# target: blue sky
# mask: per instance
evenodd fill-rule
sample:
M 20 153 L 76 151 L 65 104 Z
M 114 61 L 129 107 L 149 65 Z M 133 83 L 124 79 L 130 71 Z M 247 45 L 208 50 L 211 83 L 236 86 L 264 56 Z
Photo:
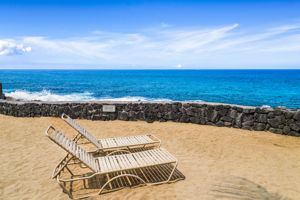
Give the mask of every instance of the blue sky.
M 195 68 L 204 68 L 208 69 L 225 68 L 243 69 L 248 68 L 300 68 L 300 1 L 253 1 L 218 1 L 214 0 L 208 1 L 125 1 L 75 1 L 53 0 L 35 1 L 1 0 L 0 5 L 0 68 L 4 69 L 13 68 L 54 68 L 63 69 L 67 68 L 86 69 L 96 68 L 115 69 L 123 68 L 132 69 L 153 68 L 157 69 L 170 68 L 182 69 Z

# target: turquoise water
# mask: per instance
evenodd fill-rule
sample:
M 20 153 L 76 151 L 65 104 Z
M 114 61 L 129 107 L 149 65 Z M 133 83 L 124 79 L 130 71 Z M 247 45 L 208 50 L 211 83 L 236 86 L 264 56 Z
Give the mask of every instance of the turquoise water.
M 285 106 L 289 108 L 300 108 L 300 70 L 0 70 L 0 80 L 3 84 L 5 95 L 26 100 L 61 101 L 78 100 L 100 100 L 104 99 L 115 100 L 169 100 L 192 101 L 220 102 L 256 106 Z

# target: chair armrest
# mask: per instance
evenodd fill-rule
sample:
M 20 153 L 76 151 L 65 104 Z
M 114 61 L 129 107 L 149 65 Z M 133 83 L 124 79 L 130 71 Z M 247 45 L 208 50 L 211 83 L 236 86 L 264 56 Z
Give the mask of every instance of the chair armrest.
M 51 130 L 55 131 L 56 129 L 52 126 L 51 125 L 46 129 L 45 134 L 49 137 L 50 136 L 49 133 L 50 129 Z

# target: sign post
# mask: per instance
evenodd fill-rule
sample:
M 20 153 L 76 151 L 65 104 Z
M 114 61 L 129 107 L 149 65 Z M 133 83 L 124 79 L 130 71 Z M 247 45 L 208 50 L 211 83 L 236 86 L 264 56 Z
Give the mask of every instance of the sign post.
M 103 105 L 102 110 L 104 112 L 115 112 L 116 110 L 115 105 Z

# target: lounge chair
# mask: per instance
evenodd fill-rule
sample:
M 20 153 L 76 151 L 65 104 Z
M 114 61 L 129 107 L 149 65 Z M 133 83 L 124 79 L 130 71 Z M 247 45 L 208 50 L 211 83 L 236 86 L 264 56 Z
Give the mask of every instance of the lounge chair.
M 148 185 L 160 184 L 169 182 L 177 166 L 178 162 L 176 158 L 163 148 L 157 148 L 149 150 L 133 153 L 100 157 L 95 157 L 90 153 L 86 152 L 84 149 L 77 145 L 77 143 L 63 135 L 62 133 L 56 130 L 50 125 L 45 132 L 48 137 L 68 153 L 67 157 L 59 163 L 54 172 L 52 178 L 55 178 L 59 184 L 68 195 L 73 199 L 72 192 L 67 191 L 66 183 L 94 178 L 98 175 L 101 179 L 101 175 L 114 176 L 106 181 L 100 189 L 98 193 L 100 195 L 104 188 L 114 180 L 126 177 L 126 178 L 133 177 L 137 179 L 143 184 Z M 159 171 L 158 166 L 166 165 L 170 165 L 174 166 L 166 180 L 158 182 L 153 182 L 151 183 L 147 182 L 140 176 L 130 172 L 133 170 L 140 170 L 143 174 L 148 172 L 142 170 L 148 167 L 156 167 L 157 173 L 158 175 Z M 76 164 L 83 165 L 89 169 L 90 176 L 82 175 L 76 175 L 68 168 L 68 164 L 71 160 L 76 161 Z M 71 175 L 71 179 L 63 179 L 59 177 L 65 168 Z M 121 172 L 116 175 L 115 176 L 116 172 Z
M 75 129 L 78 133 L 76 140 L 75 138 L 76 143 L 79 139 L 83 138 L 86 139 L 90 143 L 91 143 L 96 147 L 98 151 L 103 152 L 107 151 L 108 150 L 116 150 L 125 151 L 124 149 L 136 148 L 141 147 L 146 147 L 155 146 L 160 147 L 161 143 L 161 142 L 157 137 L 152 134 L 134 136 L 124 137 L 109 138 L 99 139 L 96 138 L 89 132 L 82 127 L 71 118 L 65 114 L 62 114 L 61 118 L 69 125 Z

